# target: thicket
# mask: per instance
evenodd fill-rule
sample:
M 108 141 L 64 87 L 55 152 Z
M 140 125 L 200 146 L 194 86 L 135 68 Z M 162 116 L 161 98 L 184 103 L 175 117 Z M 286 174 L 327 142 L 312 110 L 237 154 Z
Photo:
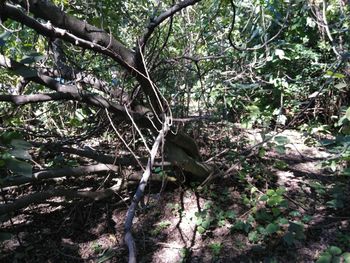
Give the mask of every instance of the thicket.
M 172 1 L 61 1 L 0 1 L 1 30 L 0 41 L 0 184 L 4 196 L 14 186 L 66 176 L 83 176 L 87 174 L 106 173 L 119 179 L 118 183 L 102 190 L 86 191 L 56 188 L 11 200 L 2 200 L 0 215 L 9 215 L 33 203 L 38 203 L 54 196 L 99 199 L 111 196 L 116 192 L 125 190 L 123 174 L 127 174 L 130 166 L 139 172 L 126 180 L 143 180 L 131 202 L 126 221 L 126 240 L 130 250 L 130 262 L 135 259 L 135 247 L 131 234 L 132 219 L 151 172 L 156 180 L 164 181 L 165 171 L 170 167 L 178 167 L 188 183 L 195 181 L 200 184 L 219 174 L 215 164 L 203 161 L 194 134 L 201 133 L 201 122 L 239 123 L 244 128 L 259 128 L 265 136 L 271 131 L 280 131 L 288 128 L 299 129 L 310 134 L 334 134 L 335 138 L 319 141 L 337 154 L 327 164 L 331 169 L 347 176 L 350 172 L 347 163 L 349 159 L 350 128 L 349 87 L 350 73 L 349 32 L 350 6 L 348 1 L 289 1 L 233 0 L 211 1 L 186 0 L 176 3 Z M 263 197 L 267 200 L 278 200 L 270 206 L 283 206 L 280 192 L 272 190 Z M 274 233 L 278 224 L 271 222 L 266 231 Z M 294 234 L 299 232 L 298 226 L 290 225 Z

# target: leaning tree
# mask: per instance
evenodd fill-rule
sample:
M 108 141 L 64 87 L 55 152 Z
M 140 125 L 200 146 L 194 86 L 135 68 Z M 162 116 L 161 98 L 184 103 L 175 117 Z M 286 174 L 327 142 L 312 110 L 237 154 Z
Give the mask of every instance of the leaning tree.
M 188 180 L 205 180 L 213 171 L 212 167 L 202 162 L 196 143 L 191 137 L 173 127 L 176 120 L 172 114 L 172 106 L 163 88 L 158 86 L 154 79 L 154 70 L 162 63 L 159 54 L 166 44 L 172 33 L 173 16 L 200 0 L 186 0 L 163 8 L 160 3 L 142 14 L 138 18 L 136 28 L 132 28 L 132 16 L 125 10 L 127 3 L 122 4 L 111 1 L 102 6 L 92 3 L 61 4 L 60 1 L 28 0 L 30 1 L 1 1 L 0 14 L 2 28 L 0 61 L 2 81 L 0 99 L 3 109 L 1 133 L 2 169 L 7 176 L 2 179 L 1 186 L 6 187 L 63 176 L 80 176 L 85 174 L 112 171 L 117 172 L 128 165 L 140 166 L 142 172 L 141 181 L 128 211 L 125 224 L 125 238 L 130 254 L 130 262 L 136 262 L 134 242 L 131 233 L 132 221 L 136 207 L 142 196 L 153 166 L 156 161 L 162 165 L 166 162 L 183 170 Z M 67 189 L 56 189 L 27 196 L 0 206 L 0 213 L 4 214 L 54 196 L 88 197 L 94 199 L 99 199 L 109 195 L 118 189 L 114 187 L 96 192 L 74 192 Z M 126 155 L 106 155 L 82 146 L 82 142 L 96 135 L 105 133 L 109 129 L 123 141 L 130 154 Z M 72 154 L 98 161 L 92 165 L 46 169 L 34 161 L 43 155 Z M 145 157 L 138 158 L 120 133 L 120 128 L 138 137 L 143 143 Z M 100 14 L 114 16 L 113 19 L 100 17 L 99 14 L 89 14 L 89 6 L 94 10 L 103 10 Z M 15 118 L 19 113 L 26 114 L 26 121 L 21 121 Z M 62 126 L 74 127 L 68 135 Z M 127 44 L 122 43 L 121 38 L 132 40 Z M 167 31 L 158 29 L 167 23 Z M 157 151 L 162 157 L 156 160 Z M 123 16 L 130 16 L 124 22 Z M 118 28 L 122 23 L 124 31 Z M 157 43 L 161 38 L 164 43 Z M 50 116 L 46 120 L 43 116 Z

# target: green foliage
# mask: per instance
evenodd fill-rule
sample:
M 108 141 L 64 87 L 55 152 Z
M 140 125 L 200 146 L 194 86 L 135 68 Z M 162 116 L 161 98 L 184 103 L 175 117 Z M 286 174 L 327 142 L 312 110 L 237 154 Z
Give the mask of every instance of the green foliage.
M 29 151 L 32 146 L 27 142 L 22 139 L 20 134 L 15 132 L 5 132 L 0 135 L 0 169 L 6 169 L 6 174 L 11 175 L 16 175 L 30 177 L 32 176 L 32 166 L 30 162 L 32 158 Z
M 313 136 L 335 134 L 336 138 L 320 141 L 332 155 L 323 165 L 336 176 L 336 182 L 326 183 L 311 179 L 308 183 L 312 191 L 331 209 L 344 209 L 349 198 L 347 181 L 350 174 L 350 146 L 349 70 L 348 55 L 344 52 L 350 48 L 349 16 L 350 7 L 339 1 L 328 1 L 324 14 L 321 1 L 236 1 L 234 9 L 229 0 L 217 1 L 203 1 L 199 4 L 183 10 L 171 18 L 166 20 L 157 28 L 145 46 L 144 58 L 151 78 L 168 100 L 175 117 L 209 114 L 235 122 L 240 122 L 245 128 L 262 128 L 263 140 L 271 129 L 285 126 L 300 127 Z M 286 190 L 269 183 L 272 175 L 261 160 L 266 156 L 266 148 L 263 144 L 258 151 L 259 162 L 253 163 L 230 149 L 227 160 L 231 162 L 238 160 L 241 167 L 234 178 L 241 193 L 241 205 L 249 211 L 242 218 L 233 210 L 224 206 L 229 196 L 226 191 L 218 193 L 209 189 L 203 191 L 210 199 L 201 210 L 191 215 L 199 233 L 204 235 L 216 227 L 231 226 L 231 233 L 242 232 L 252 244 L 274 239 L 281 240 L 288 246 L 292 246 L 305 239 L 304 225 L 310 221 L 310 217 L 291 207 L 285 197 Z M 27 141 L 75 146 L 87 138 L 98 141 L 114 139 L 109 129 L 105 129 L 107 121 L 103 112 L 80 101 L 54 101 L 17 106 L 1 100 L 0 171 L 3 176 L 32 176 L 33 148 Z M 150 22 L 172 5 L 174 1 L 112 1 L 55 1 L 56 4 L 68 14 L 109 32 L 133 51 Z M 27 66 L 11 71 L 0 69 L 0 95 L 30 95 L 54 92 L 43 85 L 30 83 L 17 90 L 23 80 L 36 76 L 36 70 L 60 70 L 49 49 L 52 39 L 8 19 L 2 22 L 4 27 L 0 33 L 0 48 L 2 54 Z M 138 85 L 130 72 L 124 73 L 114 60 L 65 42 L 62 46 L 68 66 L 73 68 L 76 73 L 86 73 L 107 83 L 105 92 L 89 84 L 80 85 L 80 79 L 67 79 L 59 73 L 55 80 L 63 84 L 79 86 L 79 91 L 100 95 L 123 108 L 124 102 L 117 100 L 112 93 L 114 87 L 120 88 L 132 96 L 132 103 L 148 103 L 149 98 L 145 96 L 134 97 Z M 53 168 L 78 165 L 76 160 L 59 153 L 43 160 L 42 166 Z M 278 135 L 267 144 L 280 154 L 285 154 L 289 141 L 287 137 Z M 335 247 L 329 249 L 321 256 L 326 263 L 340 256 L 346 260 L 347 254 L 336 253 Z M 179 204 L 169 204 L 175 216 L 185 216 L 183 207 Z M 156 225 L 151 234 L 156 235 L 169 226 L 170 222 L 164 221 Z M 222 251 L 222 243 L 212 243 L 209 248 L 216 257 Z M 289 167 L 285 161 L 275 160 L 272 167 L 285 171 Z M 165 177 L 167 172 L 157 167 L 154 172 Z M 188 258 L 189 252 L 187 248 L 182 251 L 182 258 Z M 94 249 L 98 254 L 102 248 L 97 244 Z M 314 138 L 310 138 L 310 145 L 318 141 Z M 342 238 L 344 244 L 348 237 L 345 233 Z
M 154 236 L 156 236 L 160 234 L 164 229 L 168 228 L 171 224 L 171 222 L 169 221 L 162 221 L 158 223 L 155 228 L 151 231 L 151 235 Z
M 350 253 L 348 252 L 343 253 L 342 249 L 336 246 L 331 246 L 326 249 L 326 250 L 322 252 L 316 262 L 317 263 L 324 263 L 339 262 L 343 262 L 347 263 L 350 262 Z
M 181 249 L 180 250 L 180 259 L 181 257 L 180 263 L 185 263 L 187 259 L 188 255 L 189 257 L 190 251 L 188 248 L 183 248 Z
M 224 246 L 220 243 L 211 243 L 209 246 L 214 256 L 214 257 L 218 257 L 220 254 L 223 247 Z
M 215 204 L 211 202 L 207 202 L 202 210 L 203 211 L 197 212 L 193 215 L 196 217 L 194 218 L 198 233 L 203 234 L 211 228 L 216 227 L 220 227 L 225 226 L 228 222 L 233 221 L 236 217 L 236 213 L 232 210 L 226 210 L 222 208 L 219 204 Z

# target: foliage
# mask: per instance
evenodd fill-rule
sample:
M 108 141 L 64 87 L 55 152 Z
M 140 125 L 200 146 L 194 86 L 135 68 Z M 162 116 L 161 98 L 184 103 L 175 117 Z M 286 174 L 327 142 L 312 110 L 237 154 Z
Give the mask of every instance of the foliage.
M 17 178 L 32 178 L 34 172 L 50 169 L 77 167 L 106 159 L 112 156 L 122 164 L 118 176 L 130 168 L 140 165 L 143 155 L 147 154 L 164 117 L 175 117 L 174 128 L 162 142 L 162 163 L 151 170 L 164 181 L 169 173 L 163 166 L 171 151 L 167 144 L 179 135 L 178 131 L 187 121 L 180 118 L 207 116 L 218 121 L 238 122 L 242 128 L 259 129 L 262 140 L 255 161 L 237 152 L 233 143 L 228 150 L 226 162 L 213 165 L 215 171 L 240 164 L 233 180 L 240 192 L 240 203 L 247 211 L 242 215 L 225 205 L 229 197 L 229 189 L 217 193 L 207 185 L 201 193 L 209 198 L 201 210 L 187 216 L 180 204 L 168 204 L 174 214 L 195 223 L 197 232 L 203 237 L 208 236 L 213 229 L 229 226 L 232 235 L 237 233 L 245 235 L 250 245 L 265 242 L 282 241 L 284 246 L 295 246 L 306 238 L 305 225 L 311 220 L 311 216 L 296 209 L 291 204 L 285 188 L 277 186 L 266 162 L 266 152 L 271 149 L 280 154 L 286 154 L 290 145 L 288 138 L 281 135 L 271 136 L 283 128 L 301 129 L 310 135 L 308 143 L 325 147 L 331 155 L 322 165 L 336 179 L 328 183 L 311 178 L 307 183 L 312 192 L 332 211 L 344 209 L 349 198 L 350 152 L 350 68 L 349 63 L 350 33 L 349 28 L 350 6 L 343 1 L 266 1 L 256 0 L 228 1 L 182 1 L 192 3 L 169 16 L 175 1 L 111 1 L 53 1 L 60 11 L 77 19 L 68 19 L 61 23 L 60 16 L 50 12 L 40 14 L 40 8 L 33 8 L 34 4 L 47 4 L 51 1 L 22 1 L 10 0 L 1 2 L 0 63 L 0 185 Z M 321 255 L 317 262 L 330 262 L 342 258 L 347 262 L 349 255 L 333 245 Z M 191 156 L 187 143 L 180 140 L 182 153 L 189 157 L 184 161 L 172 161 L 171 165 L 183 168 L 191 161 L 204 168 L 200 156 Z M 276 170 L 288 170 L 288 162 L 274 159 L 270 165 Z M 161 221 L 150 234 L 156 236 L 170 225 L 170 221 Z M 211 243 L 209 247 L 216 258 L 224 248 L 222 243 Z M 214 148 L 226 143 L 219 134 L 214 134 Z M 190 171 L 181 171 L 186 183 L 192 180 Z M 181 252 L 184 262 L 189 255 L 189 248 L 184 248 Z M 98 243 L 92 247 L 98 254 L 103 249 Z M 227 123 L 223 131 L 231 131 L 233 126 Z M 0 239 L 10 238 L 8 233 L 2 232 Z M 68 27 L 68 21 L 75 21 L 77 26 Z M 345 233 L 340 238 L 344 244 L 348 238 Z M 190 131 L 194 134 L 202 132 L 200 123 L 197 131 Z M 247 146 L 243 140 L 236 145 Z M 7 10 L 17 10 L 16 16 Z M 162 23 L 156 21 L 166 15 Z M 140 113 L 140 107 L 147 109 Z
M 343 253 L 341 249 L 339 247 L 335 246 L 330 246 L 323 252 L 321 254 L 317 260 L 316 263 L 322 263 L 339 262 L 343 262 L 347 263 L 350 262 L 350 253 L 348 252 Z

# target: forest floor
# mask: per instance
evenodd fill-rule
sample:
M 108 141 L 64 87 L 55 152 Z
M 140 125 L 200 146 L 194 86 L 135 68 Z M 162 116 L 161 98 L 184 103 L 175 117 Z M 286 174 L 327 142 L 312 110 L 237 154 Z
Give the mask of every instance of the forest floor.
M 293 130 L 284 131 L 262 146 L 249 152 L 245 151 L 262 140 L 261 131 L 245 129 L 226 123 L 209 123 L 191 131 L 196 139 L 204 159 L 216 166 L 219 172 L 217 177 L 205 185 L 182 183 L 174 184 L 168 183 L 166 189 L 160 194 L 161 184 L 152 183 L 145 198 L 146 206 L 139 209 L 134 220 L 133 231 L 138 250 L 139 262 L 293 262 L 314 262 L 321 257 L 326 250 L 331 251 L 330 255 L 335 260 L 339 254 L 350 251 L 350 216 L 349 181 L 346 177 L 342 177 L 323 164 L 333 156 L 318 144 L 318 138 Z M 14 233 L 13 238 L 1 244 L 0 262 L 127 262 L 128 253 L 123 240 L 123 227 L 129 200 L 120 201 L 119 196 L 99 202 L 74 201 L 58 197 L 50 199 L 43 204 L 30 206 L 16 213 L 0 227 L 5 231 Z M 51 189 L 58 184 L 62 187 L 96 189 L 103 177 L 90 176 L 83 178 L 68 178 L 54 183 L 50 182 L 15 188 L 6 192 L 9 198 L 20 196 L 36 191 Z

